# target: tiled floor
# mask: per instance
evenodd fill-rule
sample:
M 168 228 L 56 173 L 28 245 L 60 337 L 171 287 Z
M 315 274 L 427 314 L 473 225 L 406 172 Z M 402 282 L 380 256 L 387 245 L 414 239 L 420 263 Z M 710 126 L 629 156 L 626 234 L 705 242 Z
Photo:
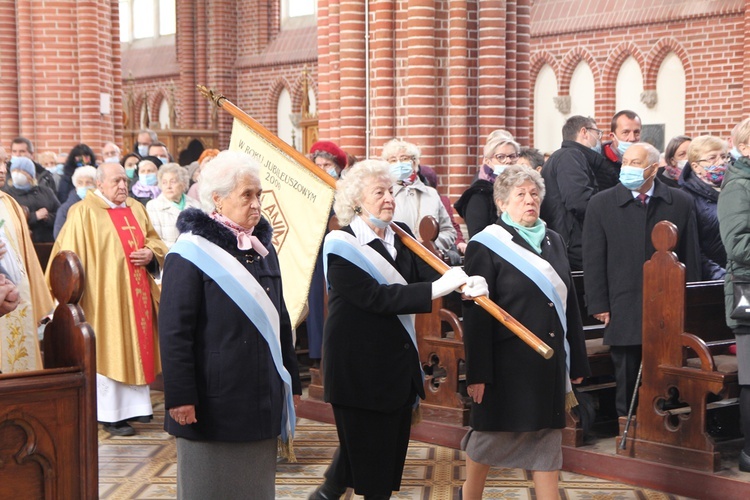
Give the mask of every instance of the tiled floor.
M 114 438 L 103 430 L 99 431 L 99 491 L 101 499 L 167 499 L 176 497 L 175 476 L 176 454 L 174 440 L 162 430 L 163 416 L 163 401 L 160 393 L 154 393 L 154 420 L 148 424 L 135 423 L 138 434 L 132 437 Z M 392 496 L 397 499 L 450 500 L 457 498 L 457 489 L 463 480 L 464 470 L 464 456 L 460 451 L 419 442 L 411 442 L 401 490 Z M 337 445 L 336 432 L 334 426 L 302 419 L 298 424 L 295 446 L 298 463 L 280 463 L 277 470 L 276 499 L 304 499 L 322 480 L 322 476 Z M 561 472 L 561 498 L 572 500 L 585 500 L 672 499 L 677 497 L 655 491 L 627 486 L 577 474 Z M 524 471 L 516 469 L 498 469 L 491 472 L 484 498 L 493 499 L 531 500 L 535 498 L 531 476 Z M 345 499 L 361 498 L 348 491 Z

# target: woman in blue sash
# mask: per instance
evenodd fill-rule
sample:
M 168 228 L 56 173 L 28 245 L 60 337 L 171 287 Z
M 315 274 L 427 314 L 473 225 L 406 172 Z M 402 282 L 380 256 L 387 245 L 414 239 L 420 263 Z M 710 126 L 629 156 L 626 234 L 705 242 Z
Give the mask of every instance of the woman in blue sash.
M 232 498 L 274 499 L 275 494 L 275 476 L 277 448 L 290 457 L 294 423 L 293 396 L 301 393 L 290 322 L 283 299 L 278 259 L 271 242 L 272 226 L 261 216 L 259 167 L 251 157 L 243 153 L 224 151 L 204 167 L 201 174 L 200 196 L 203 210 L 192 208 L 182 212 L 177 221 L 180 236 L 167 255 L 163 275 L 159 320 L 160 340 L 165 392 L 165 430 L 177 438 L 177 494 L 179 499 Z
M 326 481 L 309 497 L 316 500 L 340 498 L 349 486 L 369 500 L 390 498 L 391 492 L 399 489 L 409 440 L 412 412 L 419 398 L 424 398 L 423 380 L 416 344 L 413 313 L 430 312 L 433 300 L 454 291 L 469 280 L 462 270 L 455 267 L 434 282 L 438 275 L 405 246 L 390 227 L 395 205 L 392 192 L 394 181 L 387 161 L 367 160 L 356 164 L 343 172 L 338 182 L 334 208 L 338 221 L 344 227 L 328 234 L 324 244 L 324 266 L 329 287 L 328 313 L 323 342 L 324 399 L 332 404 L 340 445 L 325 475 Z M 487 285 L 475 278 L 462 291 L 469 296 L 480 295 Z
M 547 361 L 478 306 L 470 302 L 464 302 L 464 336 L 468 391 L 473 400 L 469 431 L 461 444 L 466 453 L 466 480 L 462 489 L 464 499 L 480 499 L 490 466 L 532 470 L 537 499 L 558 499 L 558 472 L 562 464 L 561 438 L 566 408 L 575 404 L 570 382 L 577 383 L 590 373 L 586 353 L 582 324 L 563 239 L 539 220 L 539 211 L 545 190 L 540 174 L 526 167 L 508 166 L 494 183 L 494 200 L 502 217 L 472 238 L 467 247 L 465 269 L 468 274 L 479 274 L 487 280 L 490 298 L 555 350 L 553 357 Z

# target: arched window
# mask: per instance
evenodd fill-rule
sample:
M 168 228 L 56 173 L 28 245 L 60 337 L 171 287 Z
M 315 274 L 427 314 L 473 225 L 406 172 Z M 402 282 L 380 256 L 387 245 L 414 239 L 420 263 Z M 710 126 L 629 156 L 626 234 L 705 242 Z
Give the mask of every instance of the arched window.
M 595 117 L 595 86 L 593 74 L 587 62 L 582 59 L 576 67 L 571 77 L 570 84 L 570 90 L 571 102 L 570 113 L 566 117 L 577 115 Z M 597 125 L 601 128 L 600 124 Z
M 159 121 L 161 129 L 167 129 L 171 128 L 171 112 L 168 100 L 164 98 L 161 102 L 159 109 Z
M 176 33 L 176 0 L 119 0 L 120 36 L 120 41 L 126 43 L 140 39 L 153 38 L 161 36 L 172 35 Z
M 280 93 L 277 103 L 277 136 L 297 149 L 301 147 L 302 132 L 298 125 L 301 118 L 298 113 L 293 113 L 292 106 L 291 95 L 285 87 Z
M 552 152 L 560 147 L 561 139 L 561 130 L 566 118 L 555 107 L 554 99 L 557 95 L 558 83 L 557 78 L 551 66 L 545 64 L 538 73 L 534 87 L 534 146 L 542 152 Z

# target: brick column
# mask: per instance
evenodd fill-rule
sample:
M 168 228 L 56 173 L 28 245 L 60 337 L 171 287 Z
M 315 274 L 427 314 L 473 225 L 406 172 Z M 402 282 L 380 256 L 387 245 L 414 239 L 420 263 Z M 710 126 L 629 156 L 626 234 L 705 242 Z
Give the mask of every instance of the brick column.
M 18 69 L 17 58 L 11 56 L 17 53 L 17 41 L 18 17 L 8 15 L 0 17 L 0 54 L 2 54 L 2 67 L 0 71 L 0 143 L 10 154 L 10 141 L 19 134 L 19 120 Z M 11 13 L 16 9 L 16 0 L 0 0 L 0 12 Z
M 195 78 L 196 84 L 209 85 L 208 72 L 207 73 L 208 57 L 207 42 L 208 36 L 207 0 L 199 0 L 195 2 L 195 31 L 193 40 L 195 45 Z M 199 96 L 196 111 L 196 122 L 194 126 L 207 129 L 211 128 L 210 117 L 212 108 L 214 104 Z M 195 102 L 196 98 L 194 94 L 192 101 Z
M 405 117 L 407 124 L 405 135 L 409 141 L 418 144 L 422 151 L 422 163 L 433 165 L 437 159 L 436 142 L 438 138 L 436 131 L 437 122 L 436 117 L 437 110 L 435 82 L 437 73 L 435 51 L 435 0 L 408 0 L 408 21 L 406 34 L 408 42 L 406 79 L 407 85 L 407 102 L 408 112 Z
M 319 136 L 322 140 L 326 138 L 334 140 L 331 134 L 331 101 L 329 97 L 331 90 L 331 79 L 330 70 L 331 64 L 330 45 L 331 33 L 338 28 L 330 25 L 330 13 L 328 0 L 318 0 L 318 7 L 317 23 L 318 61 L 318 93 L 317 108 L 319 124 Z
M 237 93 L 236 72 L 234 66 L 236 59 L 236 45 L 226 41 L 236 39 L 236 18 L 235 11 L 236 7 L 235 2 L 211 2 L 210 7 L 210 14 L 208 18 L 208 31 L 211 35 L 207 41 L 207 79 L 209 87 L 219 91 L 232 101 L 237 102 Z M 227 112 L 219 112 L 218 120 L 219 144 L 225 145 L 229 143 L 233 119 Z
M 531 0 L 517 0 L 516 27 L 516 73 L 515 77 L 516 89 L 516 124 L 515 129 L 516 139 L 522 144 L 530 145 L 531 140 L 530 118 L 531 102 L 530 73 L 530 49 L 531 37 L 530 33 L 531 11 Z
M 351 154 L 358 156 L 364 156 L 365 136 L 366 127 L 365 118 L 365 59 L 364 22 L 364 4 L 358 0 L 343 0 L 340 4 L 340 66 L 339 70 L 340 80 L 340 118 L 339 122 L 340 132 L 339 145 Z M 332 95 L 331 103 L 334 111 L 336 104 L 336 98 Z M 335 111 L 331 116 L 335 127 Z M 336 68 L 331 68 L 335 75 Z
M 180 7 L 176 9 L 176 31 L 175 46 L 180 72 L 178 96 L 180 104 L 178 112 L 178 124 L 173 124 L 174 127 L 182 126 L 188 128 L 197 128 L 197 108 L 204 108 L 195 97 L 197 83 L 196 78 L 196 51 L 197 25 L 195 21 L 196 2 L 181 2 Z
M 448 42 L 449 46 L 448 61 L 448 91 L 449 95 L 448 106 L 449 121 L 447 133 L 448 143 L 448 179 L 441 179 L 441 191 L 456 200 L 470 183 L 475 167 L 473 159 L 469 155 L 469 106 L 468 94 L 469 90 L 468 51 L 468 8 L 467 1 L 450 1 Z
M 483 145 L 488 134 L 494 129 L 507 127 L 504 108 L 504 102 L 506 82 L 504 67 L 507 63 L 505 44 L 506 40 L 506 19 L 505 2 L 498 0 L 479 0 L 478 7 L 479 25 L 478 48 L 478 102 L 479 130 L 478 145 Z
M 371 72 L 371 118 L 372 128 L 370 156 L 379 156 L 383 144 L 395 136 L 395 110 L 396 106 L 395 95 L 395 53 L 394 41 L 395 25 L 394 18 L 395 2 L 391 0 L 377 0 L 371 3 L 373 22 L 371 26 L 371 40 L 370 44 L 372 57 Z
M 100 61 L 99 45 L 102 40 L 98 35 L 100 19 L 96 0 L 79 0 L 77 4 L 76 29 L 77 34 L 78 90 L 78 126 L 80 137 L 90 142 L 89 146 L 96 151 L 100 148 L 102 143 L 101 122 L 108 121 L 100 113 L 100 93 L 105 89 L 100 84 L 101 68 L 109 61 Z M 107 118 L 111 120 L 111 115 Z

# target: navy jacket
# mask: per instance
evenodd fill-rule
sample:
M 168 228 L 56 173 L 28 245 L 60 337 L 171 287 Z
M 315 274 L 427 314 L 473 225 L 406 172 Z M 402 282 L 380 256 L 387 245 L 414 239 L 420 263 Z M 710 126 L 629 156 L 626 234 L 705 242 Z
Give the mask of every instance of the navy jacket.
M 255 326 L 219 286 L 193 264 L 177 254 L 167 254 L 164 267 L 159 318 L 159 331 L 166 409 L 188 404 L 196 406 L 197 424 L 180 426 L 165 412 L 165 430 L 173 435 L 194 440 L 245 442 L 275 438 L 280 434 L 282 406 L 284 402 L 283 383 L 275 368 L 268 345 Z M 236 237 L 225 227 L 198 209 L 187 209 L 180 214 L 176 225 L 181 232 L 191 231 L 218 245 L 232 255 L 256 278 L 278 310 L 281 322 L 281 340 L 283 364 L 291 374 L 294 394 L 300 394 L 301 390 L 289 316 L 282 297 L 281 278 L 277 256 L 271 243 L 272 227 L 262 218 L 253 232 L 270 252 L 263 258 L 253 250 L 238 250 Z

